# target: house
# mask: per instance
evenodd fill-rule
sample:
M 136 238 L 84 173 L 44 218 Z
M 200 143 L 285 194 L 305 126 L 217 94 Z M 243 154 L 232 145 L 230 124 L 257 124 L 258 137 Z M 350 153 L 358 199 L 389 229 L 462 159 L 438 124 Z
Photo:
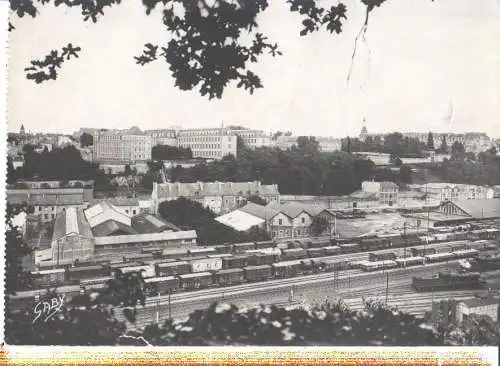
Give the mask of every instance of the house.
M 362 182 L 362 190 L 363 192 L 375 194 L 381 205 L 386 206 L 390 206 L 397 205 L 398 201 L 399 187 L 395 183 L 387 181 L 380 182 L 370 181 Z
M 143 200 L 136 198 L 116 197 L 108 200 L 107 202 L 113 206 L 116 210 L 130 217 L 144 213 L 152 213 L 152 200 Z
M 247 231 L 254 227 L 266 228 L 266 220 L 241 210 L 238 209 L 236 210 L 220 216 L 215 219 L 217 221 L 221 223 L 238 231 Z
M 481 316 L 489 316 L 494 322 L 498 322 L 498 316 L 499 300 L 493 297 L 489 297 L 481 298 L 478 297 L 463 301 L 461 301 L 457 304 L 457 308 L 456 312 L 457 316 L 457 322 L 460 323 L 464 320 L 469 316 L 473 314 Z
M 463 200 L 477 200 L 490 199 L 494 198 L 494 189 L 489 187 L 483 186 L 465 184 L 445 183 L 428 183 L 423 185 L 410 185 L 410 188 L 426 194 L 428 200 L 440 202 Z
M 304 237 L 309 237 L 313 235 L 311 228 L 314 218 L 320 214 L 323 210 L 323 208 L 310 205 L 304 205 L 295 203 L 281 204 L 272 204 L 272 203 L 266 206 L 278 212 L 268 222 L 268 231 L 270 232 L 273 239 L 290 239 Z
M 158 208 L 160 203 L 166 201 L 175 200 L 181 197 L 197 202 L 208 208 L 217 214 L 223 214 L 234 210 L 246 203 L 247 198 L 253 195 L 256 195 L 262 198 L 267 202 L 279 202 L 279 193 L 277 185 L 264 185 L 257 181 L 252 182 L 224 182 L 170 183 L 153 183 L 153 191 L 152 196 L 154 212 L 158 214 Z

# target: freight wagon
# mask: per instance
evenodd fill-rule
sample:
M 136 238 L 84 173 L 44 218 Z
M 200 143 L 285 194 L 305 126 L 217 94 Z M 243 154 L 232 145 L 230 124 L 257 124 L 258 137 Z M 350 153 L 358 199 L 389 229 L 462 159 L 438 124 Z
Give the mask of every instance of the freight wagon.
M 79 281 L 82 279 L 86 279 L 102 277 L 110 275 L 110 270 L 106 266 L 98 265 L 90 266 L 74 267 L 67 269 L 67 280 L 71 282 L 75 281 Z
M 188 256 L 194 256 L 192 257 L 201 256 L 205 256 L 211 254 L 216 254 L 217 252 L 215 248 L 211 247 L 201 247 L 199 248 L 194 248 L 188 249 Z
M 254 266 L 263 265 L 269 264 L 269 265 L 278 261 L 279 257 L 273 254 L 260 253 L 256 253 L 251 255 L 248 257 L 248 265 Z
M 275 279 L 276 278 L 283 278 L 294 277 L 298 275 L 300 273 L 302 265 L 300 261 L 296 260 L 292 261 L 289 261 L 276 263 L 272 264 Z
M 52 286 L 64 283 L 66 279 L 66 271 L 63 267 L 59 269 L 53 269 L 43 270 L 31 272 L 33 279 L 34 285 L 42 287 Z
M 410 248 L 410 249 L 412 256 L 423 256 L 421 257 L 431 254 L 436 254 L 436 249 L 434 248 Z
M 330 256 L 337 255 L 341 253 L 341 248 L 338 246 L 326 246 L 328 247 L 324 247 L 325 253 L 326 256 Z
M 193 289 L 206 288 L 213 285 L 213 275 L 209 272 L 201 272 L 197 273 L 192 273 L 188 274 L 178 275 L 180 282 L 180 288 L 185 289 Z
M 250 242 L 246 243 L 241 243 L 233 244 L 233 252 L 236 253 L 243 253 L 247 250 L 251 250 L 256 249 L 255 247 L 255 243 L 253 242 Z
M 413 256 L 412 257 L 400 258 L 395 260 L 399 267 L 405 267 L 417 265 L 423 265 L 425 262 L 425 257 Z
M 325 256 L 326 251 L 324 250 L 326 249 L 319 247 L 321 248 L 310 248 L 306 250 L 307 254 L 307 255 L 309 258 L 313 258 Z
M 350 253 L 359 252 L 360 250 L 360 245 L 356 243 L 349 243 L 345 244 L 338 245 L 340 246 L 342 254 L 343 253 Z
M 259 266 L 248 266 L 244 268 L 245 278 L 248 282 L 261 281 L 271 279 L 273 276 L 273 267 L 270 265 L 263 265 Z
M 375 262 L 387 260 L 395 260 L 397 257 L 395 253 L 393 252 L 389 252 L 387 253 L 369 253 L 369 259 L 367 259 L 371 262 Z
M 177 262 L 157 263 L 156 268 L 157 276 L 165 277 L 168 276 L 180 275 L 190 273 L 190 264 L 185 261 L 175 261 Z
M 486 282 L 481 277 L 479 273 L 473 272 L 469 272 L 461 273 L 457 272 L 453 273 L 447 273 L 441 272 L 436 276 L 427 278 L 419 277 L 412 277 L 412 285 L 415 290 L 419 292 L 424 291 L 454 290 L 459 289 L 469 289 L 480 288 L 484 286 Z
M 260 242 L 256 242 L 255 245 L 255 249 L 261 249 L 270 248 L 274 248 L 275 246 L 275 242 L 273 241 L 264 241 Z
M 286 249 L 282 250 L 282 260 L 286 260 L 284 261 L 290 260 L 303 259 L 307 258 L 307 254 L 306 250 L 299 248 L 295 249 Z
M 88 288 L 95 289 L 103 288 L 107 282 L 113 279 L 113 276 L 108 276 L 106 277 L 102 277 L 91 279 L 84 279 L 80 280 L 80 286 L 84 288 Z
M 301 263 L 301 273 L 304 274 L 308 274 L 317 273 L 319 270 L 318 265 L 314 260 L 310 259 L 305 259 L 300 261 Z
M 177 291 L 179 289 L 180 281 L 179 277 L 173 276 L 167 276 L 165 277 L 154 277 L 145 279 L 145 292 L 147 296 L 163 295 Z
M 133 262 L 144 262 L 144 261 L 153 259 L 153 257 L 152 253 L 139 253 L 137 254 L 131 254 L 123 256 L 123 261 L 124 263 Z
M 214 246 L 216 253 L 223 254 L 227 254 L 232 253 L 232 246 L 230 245 L 218 245 Z
M 222 286 L 227 286 L 240 284 L 245 281 L 244 270 L 240 268 L 235 268 L 233 269 L 226 269 L 218 271 L 215 275 L 216 283 Z
M 362 239 L 359 244 L 359 250 L 362 251 L 373 250 L 386 249 L 391 247 L 392 245 L 391 240 L 387 238 L 377 237 L 373 238 Z
M 320 238 L 316 239 L 312 239 L 307 241 L 306 244 L 307 246 L 302 247 L 305 249 L 312 248 L 321 248 L 331 246 L 331 240 L 326 238 L 322 239 L 318 239 Z
M 241 268 L 247 266 L 248 260 L 248 256 L 244 255 L 238 255 L 234 256 L 225 258 L 222 258 L 222 269 L 226 269 Z
M 393 260 L 384 260 L 380 261 L 373 262 L 369 261 L 364 261 L 359 263 L 359 268 L 360 268 L 365 271 L 372 271 L 384 269 L 390 269 L 395 268 L 399 265 Z
M 479 255 L 479 251 L 475 249 L 466 249 L 462 250 L 454 251 L 453 253 L 455 257 L 455 259 L 470 258 L 476 257 Z
M 223 268 L 222 267 L 223 259 L 227 258 L 214 258 L 207 257 L 203 258 L 195 258 L 187 260 L 189 264 L 192 273 L 200 272 L 217 271 Z
M 348 269 L 349 262 L 345 261 L 346 260 L 330 259 L 326 259 L 328 260 L 323 260 L 317 264 L 319 270 L 327 272 L 343 270 Z
M 164 249 L 162 252 L 162 258 L 168 259 L 171 258 L 176 258 L 188 256 L 188 252 L 187 249 Z
M 446 261 L 454 259 L 454 254 L 452 253 L 437 253 L 435 254 L 426 255 L 425 257 L 426 259 L 426 262 L 434 263 L 435 262 Z
M 118 269 L 121 270 L 123 274 L 134 272 L 139 272 L 141 273 L 143 278 L 155 277 L 156 275 L 155 265 L 143 265 L 142 266 L 130 267 L 123 267 Z

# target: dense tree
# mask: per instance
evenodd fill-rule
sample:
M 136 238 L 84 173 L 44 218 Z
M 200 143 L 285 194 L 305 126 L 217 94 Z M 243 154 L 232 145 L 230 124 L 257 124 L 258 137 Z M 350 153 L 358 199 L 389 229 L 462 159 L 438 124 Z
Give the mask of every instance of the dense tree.
M 429 132 L 427 140 L 426 148 L 429 150 L 433 150 L 435 149 L 434 144 L 434 138 L 432 132 Z
M 257 195 L 252 195 L 246 199 L 248 200 L 246 201 L 250 202 L 264 206 L 268 203 L 261 197 Z
M 451 149 L 451 151 L 452 159 L 461 160 L 464 158 L 465 153 L 465 149 L 462 143 L 455 141 L 452 146 Z
M 125 176 L 128 176 L 132 174 L 132 170 L 130 166 L 131 165 L 126 164 L 128 165 L 125 165 L 124 172 Z
M 9 155 L 7 158 L 7 184 L 12 184 L 16 182 L 17 180 L 17 173 L 13 165 L 12 159 Z
M 81 147 L 93 146 L 93 135 L 89 134 L 84 132 L 84 133 L 81 134 L 80 139 L 80 143 Z
M 184 160 L 193 158 L 191 149 L 187 148 L 165 145 L 157 145 L 152 148 L 152 160 Z
M 17 291 L 29 289 L 32 284 L 32 279 L 30 273 L 23 268 L 23 261 L 26 256 L 32 252 L 32 250 L 24 239 L 23 234 L 19 227 L 15 226 L 14 218 L 21 213 L 32 213 L 33 208 L 26 205 L 14 205 L 7 203 L 5 218 L 6 227 L 5 238 L 5 263 L 6 267 L 5 274 L 5 290 L 6 294 L 15 294 Z
M 441 154 L 447 154 L 448 152 L 448 147 L 446 139 L 446 136 L 442 136 L 441 143 L 441 144 L 437 152 Z
M 327 219 L 323 217 L 315 216 L 312 221 L 311 226 L 311 231 L 313 236 L 320 236 L 324 234 L 328 228 L 329 224 Z
M 256 0 L 252 1 L 234 0 L 215 1 L 211 4 L 205 1 L 177 0 L 143 0 L 147 16 L 157 7 L 161 7 L 163 24 L 172 37 L 165 45 L 145 44 L 143 53 L 135 58 L 137 64 L 144 65 L 162 58 L 168 63 L 176 86 L 182 90 L 190 90 L 198 88 L 201 95 L 211 98 L 221 98 L 224 90 L 231 83 L 252 93 L 255 89 L 263 86 L 260 77 L 250 70 L 250 65 L 258 61 L 265 52 L 273 56 L 281 55 L 277 44 L 269 41 L 266 36 L 258 31 L 257 16 L 268 8 L 268 0 Z M 316 1 L 288 0 L 286 4 L 291 12 L 299 13 L 302 19 L 301 36 L 323 29 L 331 33 L 341 33 L 344 20 L 347 18 L 347 7 L 342 1 L 326 8 L 320 7 Z M 60 49 L 52 51 L 40 60 L 32 60 L 30 66 L 25 69 L 27 78 L 39 83 L 49 80 L 55 80 L 62 65 L 66 61 L 79 56 L 81 48 L 70 43 Z M 56 6 L 80 7 L 84 21 L 97 21 L 107 8 L 119 5 L 121 0 L 84 1 L 61 0 L 55 2 Z M 22 1 L 10 0 L 11 10 L 21 18 L 26 14 L 35 17 L 39 12 L 39 7 L 51 2 L 47 0 L 36 2 L 32 0 Z M 354 45 L 355 50 L 358 38 L 367 31 L 369 14 L 387 0 L 361 0 L 366 7 L 365 20 Z M 15 30 L 15 26 L 9 22 L 9 31 Z
M 406 184 L 411 184 L 412 182 L 412 173 L 411 169 L 407 166 L 406 165 L 402 165 L 399 170 L 398 177 L 400 182 Z

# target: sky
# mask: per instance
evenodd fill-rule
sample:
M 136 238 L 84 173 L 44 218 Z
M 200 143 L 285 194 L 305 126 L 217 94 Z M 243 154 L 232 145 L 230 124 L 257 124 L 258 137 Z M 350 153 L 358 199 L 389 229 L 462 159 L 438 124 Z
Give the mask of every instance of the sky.
M 44 7 L 35 19 L 27 17 L 12 19 L 16 29 L 9 36 L 8 131 L 18 131 L 22 123 L 31 132 L 72 133 L 81 127 L 98 128 L 126 128 L 137 126 L 142 129 L 174 127 L 193 128 L 227 125 L 241 125 L 270 132 L 292 130 L 294 134 L 338 137 L 359 135 L 364 117 L 369 132 L 378 133 L 397 131 L 429 132 L 485 132 L 494 137 L 500 137 L 500 0 L 389 0 L 371 13 L 365 41 L 360 39 L 349 82 L 347 78 L 351 64 L 355 38 L 364 21 L 364 7 L 359 0 L 345 0 L 348 10 L 348 18 L 340 35 L 323 31 L 301 38 L 301 16 L 290 12 L 284 1 L 273 0 L 270 7 L 257 20 L 261 32 L 278 43 L 284 55 L 276 58 L 266 55 L 249 68 L 262 78 L 264 88 L 256 90 L 253 95 L 233 86 L 226 90 L 221 100 L 208 100 L 196 91 L 181 91 L 176 88 L 166 63 L 160 60 L 145 66 L 136 65 L 133 56 L 140 54 L 146 42 L 166 44 L 170 38 L 161 22 L 161 13 L 157 11 L 147 17 L 140 1 L 130 0 L 105 11 L 105 16 L 96 23 L 84 23 L 78 9 Z M 49 50 L 60 48 L 70 42 L 83 48 L 80 57 L 64 64 L 56 81 L 48 81 L 38 85 L 26 79 L 24 69 L 32 59 L 42 58 Z M 321 4 L 335 4 L 337 0 L 320 0 Z

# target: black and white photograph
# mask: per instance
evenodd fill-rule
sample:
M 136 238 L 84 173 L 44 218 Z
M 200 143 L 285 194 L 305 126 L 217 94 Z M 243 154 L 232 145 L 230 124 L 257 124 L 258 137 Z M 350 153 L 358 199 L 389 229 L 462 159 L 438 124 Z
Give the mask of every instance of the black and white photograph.
M 500 0 L 9 0 L 4 8 L 8 11 L 5 145 L 4 343 L 13 346 L 205 346 L 340 347 L 441 346 L 468 347 L 500 345 Z

